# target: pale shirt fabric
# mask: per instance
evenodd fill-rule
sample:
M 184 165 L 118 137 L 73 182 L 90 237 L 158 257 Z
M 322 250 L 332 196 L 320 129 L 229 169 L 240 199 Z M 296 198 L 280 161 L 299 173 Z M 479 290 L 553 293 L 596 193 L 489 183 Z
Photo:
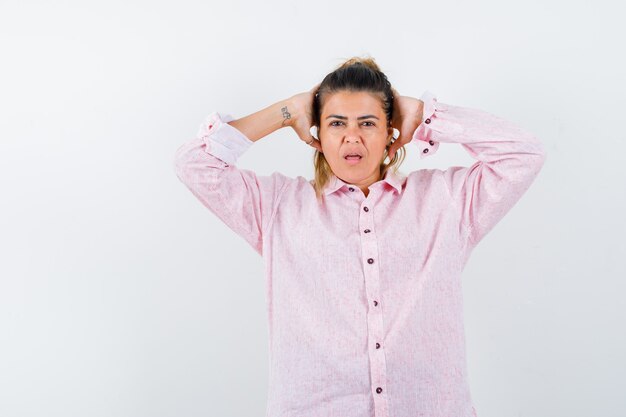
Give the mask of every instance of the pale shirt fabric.
M 325 203 L 318 204 L 311 181 L 299 176 L 294 178 L 275 172 L 265 177 L 235 166 L 237 158 L 255 142 L 227 123 L 233 117 L 213 111 L 202 123 L 196 137 L 178 148 L 175 158 L 176 175 L 206 207 L 264 258 L 270 357 L 266 417 L 463 417 L 478 416 L 469 389 L 465 344 L 461 273 L 474 247 L 518 201 L 537 176 L 545 160 L 545 149 L 535 136 L 511 122 L 481 110 L 440 103 L 430 91 L 423 92 L 424 118 L 409 143 L 416 145 L 421 157 L 434 155 L 440 143 L 459 143 L 477 161 L 468 167 L 452 166 L 446 169 L 416 169 L 405 175 L 388 172 L 385 178 L 371 185 L 368 197 L 357 187 L 334 176 L 324 191 Z

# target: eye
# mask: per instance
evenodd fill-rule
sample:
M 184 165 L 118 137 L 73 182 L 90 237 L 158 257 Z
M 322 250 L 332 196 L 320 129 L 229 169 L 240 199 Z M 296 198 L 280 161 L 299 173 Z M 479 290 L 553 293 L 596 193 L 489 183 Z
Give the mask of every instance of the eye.
M 333 121 L 328 125 L 333 126 L 339 126 L 335 123 L 343 124 L 343 122 L 341 121 L 339 121 L 335 120 L 337 121 Z M 365 126 L 372 127 L 370 126 L 375 126 L 375 123 L 370 121 L 365 121 L 364 124 L 368 124 Z

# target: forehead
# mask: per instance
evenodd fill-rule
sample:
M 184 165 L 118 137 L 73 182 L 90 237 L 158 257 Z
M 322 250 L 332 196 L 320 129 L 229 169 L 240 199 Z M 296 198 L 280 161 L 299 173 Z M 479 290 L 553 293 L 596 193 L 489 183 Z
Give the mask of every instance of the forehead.
M 328 95 L 325 99 L 322 114 L 338 114 L 348 116 L 358 116 L 362 114 L 375 114 L 384 117 L 383 103 L 377 95 L 369 92 L 359 92 L 339 91 Z

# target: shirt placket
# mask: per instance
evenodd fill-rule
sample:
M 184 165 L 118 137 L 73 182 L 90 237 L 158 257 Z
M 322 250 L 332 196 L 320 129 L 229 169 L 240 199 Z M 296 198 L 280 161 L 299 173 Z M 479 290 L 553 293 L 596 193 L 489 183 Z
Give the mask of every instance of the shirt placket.
M 375 417 L 389 417 L 388 406 L 388 397 L 386 379 L 386 364 L 384 352 L 384 333 L 380 286 L 380 274 L 378 254 L 378 248 L 371 200 L 365 199 L 360 206 L 359 224 L 361 237 L 363 264 L 365 280 L 366 295 L 369 305 L 367 316 L 368 338 L 368 350 L 370 359 L 371 387 L 374 400 L 375 412 Z

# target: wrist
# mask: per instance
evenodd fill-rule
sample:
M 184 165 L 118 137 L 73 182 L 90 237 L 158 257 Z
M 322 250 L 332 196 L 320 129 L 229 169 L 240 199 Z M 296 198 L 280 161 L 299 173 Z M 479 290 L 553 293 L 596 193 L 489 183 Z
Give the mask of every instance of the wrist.
M 291 99 L 286 99 L 276 103 L 277 107 L 277 115 L 280 119 L 280 123 L 279 128 L 292 126 L 295 119 L 294 107 Z

